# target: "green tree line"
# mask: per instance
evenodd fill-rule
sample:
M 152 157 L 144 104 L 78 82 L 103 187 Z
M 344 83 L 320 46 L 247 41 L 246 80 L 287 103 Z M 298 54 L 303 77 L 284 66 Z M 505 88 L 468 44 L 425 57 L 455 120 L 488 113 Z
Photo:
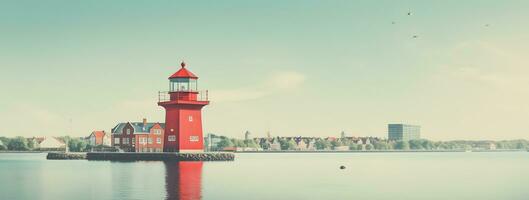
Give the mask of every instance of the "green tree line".
M 323 138 L 316 138 L 314 141 L 314 145 L 317 150 L 332 150 L 337 147 L 348 146 L 349 150 L 455 150 L 478 149 L 485 149 L 489 148 L 488 145 L 493 144 L 498 149 L 522 150 L 529 149 L 529 141 L 525 140 L 484 141 L 467 141 L 463 140 L 445 141 L 434 141 L 423 139 L 418 140 L 402 141 L 370 140 L 370 143 L 363 145 L 350 140 L 343 139 L 330 141 Z M 262 147 L 253 140 L 245 140 L 230 138 L 224 136 L 220 136 L 220 142 L 212 149 L 217 150 L 221 150 L 226 147 L 246 147 L 267 149 L 271 146 L 265 143 Z M 295 141 L 279 137 L 278 141 L 282 150 L 295 150 L 297 146 Z
M 0 137 L 0 151 L 26 151 L 39 150 L 35 139 L 31 138 L 26 138 L 19 136 L 11 138 L 4 137 Z M 77 152 L 81 152 L 88 151 L 91 147 L 85 140 L 78 138 L 72 138 L 68 136 L 59 137 L 59 139 L 65 142 L 68 146 L 69 151 Z

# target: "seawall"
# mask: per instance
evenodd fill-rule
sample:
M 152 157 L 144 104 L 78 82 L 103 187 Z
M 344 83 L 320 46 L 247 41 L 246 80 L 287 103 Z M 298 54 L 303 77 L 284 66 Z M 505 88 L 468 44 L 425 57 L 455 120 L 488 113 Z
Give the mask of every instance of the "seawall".
M 86 153 L 73 153 L 55 152 L 51 152 L 49 153 L 48 153 L 46 158 L 49 160 L 79 160 L 86 159 Z
M 171 152 L 159 153 L 132 153 L 102 152 L 90 152 L 88 153 L 48 153 L 47 159 L 52 160 L 67 160 L 78 159 L 112 161 L 233 161 L 235 158 L 235 154 L 231 153 L 208 153 L 175 153 Z

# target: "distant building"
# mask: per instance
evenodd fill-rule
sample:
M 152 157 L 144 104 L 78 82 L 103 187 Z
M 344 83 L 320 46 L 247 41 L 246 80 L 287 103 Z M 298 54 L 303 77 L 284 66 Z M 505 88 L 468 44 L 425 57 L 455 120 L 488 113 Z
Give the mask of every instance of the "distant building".
M 46 137 L 38 140 L 37 139 L 38 145 L 38 149 L 42 151 L 65 151 L 66 149 L 66 144 L 61 140 L 57 138 L 53 137 Z
M 496 146 L 494 142 L 490 141 L 485 141 L 481 142 L 477 142 L 476 147 L 475 145 L 474 149 L 479 150 L 496 150 Z
M 345 138 L 346 136 L 345 132 L 343 130 L 341 133 L 341 138 Z
M 122 150 L 126 152 L 162 152 L 163 150 L 164 133 L 165 125 L 164 123 L 148 123 L 146 119 L 143 119 L 143 122 L 132 122 L 120 123 L 111 130 L 112 134 L 111 145 Z
M 415 140 L 420 139 L 420 129 L 421 127 L 416 125 L 402 124 L 388 124 L 388 139 L 391 140 L 399 141 L 400 140 L 404 141 Z
M 349 150 L 349 146 L 341 145 L 343 146 L 338 146 L 334 147 L 334 150 L 337 151 L 348 151 Z
M 92 146 L 101 146 L 99 145 L 107 146 L 111 146 L 111 135 L 106 133 L 105 131 L 93 131 L 87 138 L 88 143 Z
M 307 146 L 307 150 L 309 151 L 313 151 L 317 150 L 316 147 L 315 143 L 316 139 L 314 138 L 310 138 Z
M 253 139 L 251 137 L 251 133 L 248 131 L 246 131 L 245 134 L 245 140 Z
M 302 151 L 306 151 L 308 146 L 304 139 L 300 137 L 296 138 L 294 138 L 294 139 L 296 143 L 296 145 L 295 150 Z
M 205 141 L 205 145 L 206 149 L 204 150 L 209 151 L 215 151 L 219 150 L 217 147 L 219 142 L 222 141 L 221 137 L 218 136 L 214 134 L 210 133 L 208 133 L 204 141 Z
M 281 151 L 281 146 L 279 142 L 279 137 L 275 137 L 277 138 L 274 138 L 270 145 L 270 149 L 268 150 L 273 151 Z

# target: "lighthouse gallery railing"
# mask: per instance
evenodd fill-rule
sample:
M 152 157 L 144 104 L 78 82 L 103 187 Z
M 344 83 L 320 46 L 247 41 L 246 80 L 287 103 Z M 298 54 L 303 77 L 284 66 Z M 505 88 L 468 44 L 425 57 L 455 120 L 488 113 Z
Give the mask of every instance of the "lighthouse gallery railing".
M 189 97 L 189 93 L 187 93 L 180 91 L 159 91 L 158 94 L 158 102 L 163 102 L 170 101 L 171 99 L 171 92 L 172 94 L 172 95 L 176 95 L 176 99 L 181 100 L 185 100 Z M 204 90 L 202 91 L 191 91 L 196 93 L 196 101 L 209 101 L 208 96 L 208 90 Z

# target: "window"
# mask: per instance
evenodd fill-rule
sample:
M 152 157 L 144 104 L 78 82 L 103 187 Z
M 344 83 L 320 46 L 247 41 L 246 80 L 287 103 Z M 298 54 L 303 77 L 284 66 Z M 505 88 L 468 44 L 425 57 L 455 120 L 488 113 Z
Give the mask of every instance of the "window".
M 177 136 L 172 135 L 168 136 L 168 141 L 176 141 L 176 137 Z
M 118 138 L 114 138 L 114 144 L 120 144 L 120 139 Z
M 131 130 L 130 129 L 126 129 L 126 134 L 131 134 Z
M 156 138 L 156 142 L 157 144 L 161 144 L 161 138 L 157 137 L 159 138 Z
M 160 129 L 155 129 L 154 132 L 154 134 L 160 135 L 162 132 L 162 130 Z
M 146 144 L 146 141 L 144 137 L 143 137 L 139 138 L 140 145 L 141 144 Z
M 123 144 L 129 144 L 129 138 L 123 138 Z
M 153 142 L 152 138 L 148 138 L 148 144 L 152 144 Z
M 189 122 L 192 122 L 193 120 L 193 116 L 190 115 L 188 118 Z
M 188 139 L 192 142 L 198 142 L 199 141 L 199 137 L 197 136 L 190 136 L 190 139 Z
M 132 144 L 135 144 L 135 138 L 132 138 Z

